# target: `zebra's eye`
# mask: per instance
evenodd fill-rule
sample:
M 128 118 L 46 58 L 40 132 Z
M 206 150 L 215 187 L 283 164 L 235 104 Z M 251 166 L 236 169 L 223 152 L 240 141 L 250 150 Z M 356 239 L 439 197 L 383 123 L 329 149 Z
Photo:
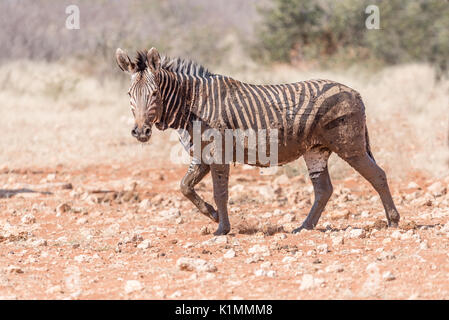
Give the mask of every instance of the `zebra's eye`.
M 130 98 L 131 96 L 131 95 L 129 91 L 128 90 L 127 94 Z

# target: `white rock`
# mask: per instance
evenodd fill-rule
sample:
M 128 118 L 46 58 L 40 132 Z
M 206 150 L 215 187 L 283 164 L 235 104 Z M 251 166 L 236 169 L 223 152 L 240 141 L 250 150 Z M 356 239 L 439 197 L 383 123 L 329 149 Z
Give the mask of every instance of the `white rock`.
M 129 294 L 137 291 L 141 291 L 143 289 L 143 285 L 140 282 L 136 280 L 129 280 L 127 281 L 126 281 L 124 289 L 126 294 Z
M 289 184 L 289 179 L 287 175 L 283 174 L 281 175 L 276 178 L 275 177 L 274 184 Z
M 289 256 L 285 256 L 282 261 L 282 263 L 286 264 L 290 264 L 297 261 L 297 258 Z
M 395 230 L 393 233 L 392 231 L 391 238 L 396 239 L 400 239 L 402 235 L 402 234 L 400 230 Z
M 269 269 L 272 265 L 270 261 L 265 261 L 267 262 L 264 262 L 259 266 L 263 269 Z
M 370 215 L 369 211 L 365 211 L 367 210 L 363 211 L 362 210 L 361 217 L 362 218 L 368 218 Z
M 76 262 L 80 263 L 85 262 L 89 260 L 89 257 L 85 255 L 77 255 L 79 256 L 75 256 L 74 259 Z
M 139 209 L 144 210 L 148 210 L 146 209 L 150 208 L 151 204 L 149 199 L 145 199 L 141 201 L 139 205 Z
M 21 219 L 22 223 L 27 224 L 32 224 L 36 222 L 36 219 L 34 215 L 30 214 L 28 214 L 24 215 Z
M 365 236 L 365 231 L 362 229 L 353 229 L 349 232 L 349 236 L 351 239 L 360 238 L 364 238 Z
M 176 265 L 179 270 L 186 271 L 209 272 L 213 272 L 217 271 L 217 267 L 213 264 L 205 260 L 201 259 L 196 259 L 192 258 L 182 257 L 177 260 Z
M 287 238 L 287 235 L 283 233 L 278 233 L 275 235 L 275 239 L 278 240 L 282 240 Z
M 412 239 L 413 235 L 413 230 L 408 230 L 407 232 L 402 234 L 400 238 L 402 240 L 407 240 Z
M 181 216 L 180 210 L 176 208 L 170 208 L 172 209 L 164 210 L 160 211 L 159 214 L 160 218 L 166 220 L 174 220 L 179 217 Z
M 55 215 L 58 217 L 67 212 L 71 210 L 71 206 L 69 204 L 65 203 L 62 203 L 58 205 L 56 209 L 57 214 Z
M 420 243 L 420 248 L 421 250 L 425 250 L 429 248 L 428 242 L 425 240 Z
M 342 265 L 338 264 L 334 264 L 327 266 L 325 269 L 326 272 L 342 272 L 344 271 L 344 267 Z
M 261 276 L 265 276 L 266 274 L 266 270 L 262 269 L 258 269 L 254 271 L 255 276 L 259 277 Z
M 337 236 L 333 238 L 332 241 L 333 246 L 338 246 L 344 244 L 344 237 L 340 236 Z
M 168 297 L 171 299 L 173 299 L 181 297 L 182 295 L 181 291 L 178 290 L 176 291 Z
M 40 239 L 33 241 L 32 244 L 34 247 L 43 246 L 47 246 L 47 241 L 44 239 Z
M 395 279 L 396 279 L 394 275 L 389 271 L 386 272 L 385 271 L 382 275 L 382 278 L 386 281 L 391 281 Z
M 47 289 L 46 292 L 48 294 L 62 293 L 63 291 L 61 286 L 60 285 L 56 285 L 54 286 L 53 286 Z
M 271 200 L 275 200 L 276 196 L 276 195 L 273 188 L 270 186 L 262 186 L 260 187 L 256 187 L 256 189 L 261 196 L 266 200 L 271 201 Z
M 290 223 L 294 221 L 295 221 L 296 218 L 295 215 L 288 213 L 286 214 L 281 218 L 279 222 L 282 224 L 285 224 Z
M 439 181 L 434 183 L 426 189 L 434 196 L 437 197 L 439 197 L 447 193 L 447 188 Z
M 209 246 L 210 245 L 220 245 L 227 244 L 228 242 L 228 237 L 225 235 L 221 235 L 223 236 L 216 236 L 201 243 L 203 245 Z
M 261 254 L 264 256 L 270 256 L 270 252 L 268 247 L 264 245 L 261 245 L 257 244 L 250 248 L 249 247 L 248 253 L 251 254 Z
M 412 181 L 407 185 L 408 190 L 409 189 L 416 188 L 416 189 L 420 189 L 420 187 L 416 182 Z
M 76 224 L 79 225 L 88 223 L 88 219 L 86 217 L 82 217 L 78 219 L 77 218 Z
M 276 277 L 276 271 L 274 270 L 268 270 L 266 274 L 266 276 L 272 278 Z
M 318 245 L 317 248 L 318 253 L 323 254 L 325 254 L 329 252 L 328 247 L 328 245 L 326 244 L 320 244 L 322 245 Z
M 136 248 L 143 249 L 147 249 L 151 247 L 151 243 L 149 239 L 146 239 L 144 240 L 136 246 L 138 247 Z
M 324 284 L 324 280 L 319 278 L 314 278 L 313 275 L 309 274 L 304 274 L 301 281 L 300 290 L 306 290 L 314 288 L 320 286 L 323 282 Z
M 232 249 L 230 249 L 222 256 L 226 259 L 230 259 L 235 257 L 236 255 L 235 251 Z

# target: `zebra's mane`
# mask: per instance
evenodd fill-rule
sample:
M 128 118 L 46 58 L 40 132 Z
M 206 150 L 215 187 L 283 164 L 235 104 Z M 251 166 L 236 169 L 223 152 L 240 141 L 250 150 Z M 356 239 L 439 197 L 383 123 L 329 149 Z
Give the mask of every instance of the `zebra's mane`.
M 187 75 L 204 76 L 208 76 L 213 75 L 208 69 L 201 65 L 193 61 L 188 59 L 179 58 L 171 58 L 167 56 L 161 56 L 161 68 L 172 72 L 179 73 Z M 137 66 L 137 71 L 144 71 L 147 67 L 147 56 L 145 51 L 138 51 L 136 56 L 135 63 Z

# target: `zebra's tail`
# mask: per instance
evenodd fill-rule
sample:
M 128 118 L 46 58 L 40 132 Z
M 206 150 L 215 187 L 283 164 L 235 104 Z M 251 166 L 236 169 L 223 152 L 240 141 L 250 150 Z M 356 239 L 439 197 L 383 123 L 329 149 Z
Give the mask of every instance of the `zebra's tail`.
M 368 131 L 366 124 L 365 127 L 365 135 L 366 145 L 366 149 L 367 153 L 374 162 L 376 162 L 373 155 L 371 151 L 371 147 L 370 147 Z

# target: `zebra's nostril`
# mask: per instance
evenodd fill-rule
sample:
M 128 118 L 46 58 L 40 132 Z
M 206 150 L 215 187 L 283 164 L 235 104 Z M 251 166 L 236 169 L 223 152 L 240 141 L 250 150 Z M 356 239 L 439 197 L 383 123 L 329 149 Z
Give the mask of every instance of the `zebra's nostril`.
M 145 128 L 144 132 L 145 136 L 148 136 L 146 137 L 150 136 L 151 132 L 151 130 L 148 126 L 147 128 Z
M 137 137 L 138 136 L 137 129 L 138 128 L 133 128 L 131 132 L 131 133 L 133 137 Z

